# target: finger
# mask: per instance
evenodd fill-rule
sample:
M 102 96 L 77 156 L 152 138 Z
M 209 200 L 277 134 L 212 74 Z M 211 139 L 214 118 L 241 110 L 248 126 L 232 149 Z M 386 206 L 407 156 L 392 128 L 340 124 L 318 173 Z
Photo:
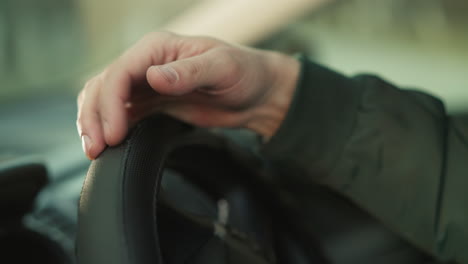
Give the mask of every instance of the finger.
M 243 113 L 236 113 L 224 110 L 214 109 L 208 106 L 204 105 L 181 102 L 174 102 L 165 106 L 161 111 L 169 115 L 186 122 L 197 126 L 204 127 L 240 127 L 245 117 Z
M 100 116 L 104 139 L 107 145 L 113 146 L 121 142 L 128 132 L 128 122 L 127 109 L 126 105 L 129 99 L 129 95 L 132 84 L 130 76 L 126 73 L 117 71 L 112 73 L 112 76 L 105 76 L 103 79 L 103 85 L 98 102 L 98 111 Z
M 129 119 L 129 124 L 133 124 L 152 114 L 159 112 L 167 106 L 171 104 L 178 99 L 174 97 L 160 96 L 152 96 L 154 97 L 142 98 L 136 101 L 132 101 L 127 108 Z
M 98 86 L 95 78 L 87 83 L 78 98 L 78 102 L 77 129 L 82 141 L 83 149 L 88 158 L 95 159 L 104 149 L 106 145 L 105 143 L 101 126 L 101 121 L 96 106 L 97 98 L 99 95 Z
M 103 87 L 99 99 L 99 111 L 101 119 L 105 141 L 108 145 L 113 146 L 119 144 L 125 137 L 128 131 L 129 121 L 128 113 L 126 105 L 128 104 L 131 98 L 132 89 L 136 89 L 144 82 L 146 82 L 146 72 L 149 66 L 155 64 L 163 60 L 164 49 L 173 41 L 172 34 L 159 33 L 145 38 L 130 49 L 114 63 L 106 69 L 102 76 Z M 156 43 L 161 43 L 163 39 L 165 44 L 157 46 Z M 150 91 L 152 89 L 146 88 Z
M 212 86 L 223 86 L 227 87 L 231 85 L 238 73 L 239 65 L 229 56 L 224 53 L 220 52 L 209 51 L 200 55 L 176 61 L 162 65 L 157 65 L 149 67 L 146 74 L 147 81 L 154 90 L 164 95 L 179 96 L 189 93 L 201 87 Z

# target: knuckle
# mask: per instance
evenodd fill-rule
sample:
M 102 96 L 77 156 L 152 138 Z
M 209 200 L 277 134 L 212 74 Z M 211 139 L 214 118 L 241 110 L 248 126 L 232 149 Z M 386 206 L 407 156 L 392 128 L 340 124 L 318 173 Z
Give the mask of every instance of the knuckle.
M 76 122 L 76 126 L 78 131 L 80 135 L 80 137 L 83 133 L 84 127 L 85 127 L 83 121 L 83 120 L 81 116 L 78 116 Z
M 82 121 L 81 117 L 78 116 L 75 122 L 76 123 L 76 127 L 80 130 L 81 133 L 82 125 Z
M 188 74 L 193 77 L 198 77 L 202 71 L 203 69 L 203 63 L 199 61 L 188 61 L 186 67 L 187 71 L 187 75 Z
M 80 112 L 77 116 L 76 123 L 78 125 L 81 127 L 84 127 L 86 124 L 86 118 L 83 117 L 85 116 L 81 113 Z
M 77 128 L 80 134 L 80 135 L 86 132 L 87 130 L 92 129 L 97 125 L 95 124 L 99 124 L 98 114 L 93 112 L 89 112 L 85 110 L 86 111 L 81 111 L 77 114 L 76 125 Z
M 87 89 L 92 86 L 99 75 L 97 75 L 93 77 L 86 81 L 83 89 Z
M 99 75 L 92 78 L 85 82 L 83 89 L 79 92 L 78 97 L 79 98 L 84 99 L 86 95 L 86 91 L 87 91 L 93 88 L 93 86 L 95 86 L 97 78 L 98 80 Z
M 219 54 L 220 60 L 218 61 L 222 61 L 226 62 L 225 64 L 224 71 L 225 69 L 225 74 L 231 76 L 238 76 L 242 74 L 244 68 L 242 62 L 238 60 L 241 56 L 238 55 L 238 50 L 235 49 L 230 47 L 228 47 L 220 50 Z
M 113 71 L 113 65 L 115 65 L 115 63 L 105 68 L 97 77 L 96 75 L 95 82 L 98 86 L 99 85 L 106 80 L 109 79 L 110 76 Z
M 82 89 L 86 89 L 91 86 L 93 79 L 89 79 L 91 80 L 86 81 L 84 85 L 84 88 Z
M 79 107 L 80 107 L 85 97 L 85 89 L 82 89 L 79 93 L 77 97 L 77 103 Z
M 229 64 L 229 67 L 227 67 L 227 74 L 230 76 L 238 76 L 242 75 L 244 69 L 240 63 L 237 63 L 236 61 L 233 63 Z

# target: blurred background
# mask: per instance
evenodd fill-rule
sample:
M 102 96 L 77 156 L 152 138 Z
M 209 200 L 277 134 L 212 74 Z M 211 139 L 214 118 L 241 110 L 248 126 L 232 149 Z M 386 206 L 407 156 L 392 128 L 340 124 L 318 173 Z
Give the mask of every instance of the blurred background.
M 40 96 L 46 93 L 76 93 L 85 79 L 102 68 L 124 50 L 146 33 L 153 30 L 168 29 L 183 33 L 211 35 L 239 43 L 293 52 L 307 53 L 319 61 L 347 74 L 359 72 L 375 72 L 402 86 L 420 87 L 441 96 L 452 110 L 463 109 L 468 96 L 467 81 L 464 76 L 468 71 L 468 2 L 463 0 L 349 0 L 345 1 L 321 0 L 275 0 L 274 5 L 269 0 L 131 0 L 41 0 L 1 0 L 0 5 L 0 100 L 16 100 L 25 96 Z
M 208 35 L 243 44 L 282 51 L 290 54 L 303 53 L 315 60 L 345 74 L 375 73 L 400 86 L 424 90 L 440 97 L 451 112 L 468 112 L 468 1 L 463 0 L 226 0 L 12 0 L 0 0 L 0 163 L 13 157 L 33 156 L 46 164 L 50 183 L 38 200 L 35 212 L 25 220 L 29 227 L 51 236 L 72 256 L 73 240 L 76 224 L 76 204 L 88 163 L 81 151 L 81 144 L 75 128 L 76 108 L 76 95 L 87 79 L 97 73 L 126 49 L 148 32 L 158 30 L 169 30 L 190 35 Z
M 99 71 L 146 33 L 155 30 L 171 30 L 179 33 L 209 35 L 233 42 L 292 53 L 305 53 L 317 61 L 346 74 L 365 72 L 376 73 L 400 86 L 425 90 L 442 98 L 451 112 L 458 112 L 468 109 L 468 42 L 468 2 L 463 0 L 346 0 L 234 0 L 99 0 L 0 0 L 0 133 L 3 137 L 0 146 L 1 152 L 32 153 L 73 140 L 79 143 L 74 131 L 75 107 L 74 98 L 88 78 Z

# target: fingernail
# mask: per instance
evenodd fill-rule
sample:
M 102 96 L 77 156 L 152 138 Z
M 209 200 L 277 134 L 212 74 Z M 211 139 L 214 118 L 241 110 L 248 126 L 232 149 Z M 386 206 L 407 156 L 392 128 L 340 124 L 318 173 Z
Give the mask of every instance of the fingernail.
M 81 136 L 82 142 L 82 147 L 84 152 L 88 155 L 88 153 L 92 145 L 92 141 L 87 135 L 83 135 Z
M 166 66 L 160 66 L 157 68 L 166 80 L 170 83 L 174 83 L 178 81 L 179 77 L 178 73 L 170 66 L 164 65 Z

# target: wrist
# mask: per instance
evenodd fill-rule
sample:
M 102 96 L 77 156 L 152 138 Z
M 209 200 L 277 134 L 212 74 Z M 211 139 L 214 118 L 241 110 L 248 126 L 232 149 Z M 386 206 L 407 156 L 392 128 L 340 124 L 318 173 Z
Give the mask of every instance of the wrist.
M 252 112 L 252 116 L 246 127 L 261 135 L 265 141 L 268 141 L 276 132 L 285 118 L 291 104 L 294 94 L 299 76 L 300 69 L 300 65 L 299 61 L 292 57 L 287 55 L 275 52 L 265 52 L 265 66 L 267 79 L 269 80 L 264 88 L 266 91 L 264 99 Z

